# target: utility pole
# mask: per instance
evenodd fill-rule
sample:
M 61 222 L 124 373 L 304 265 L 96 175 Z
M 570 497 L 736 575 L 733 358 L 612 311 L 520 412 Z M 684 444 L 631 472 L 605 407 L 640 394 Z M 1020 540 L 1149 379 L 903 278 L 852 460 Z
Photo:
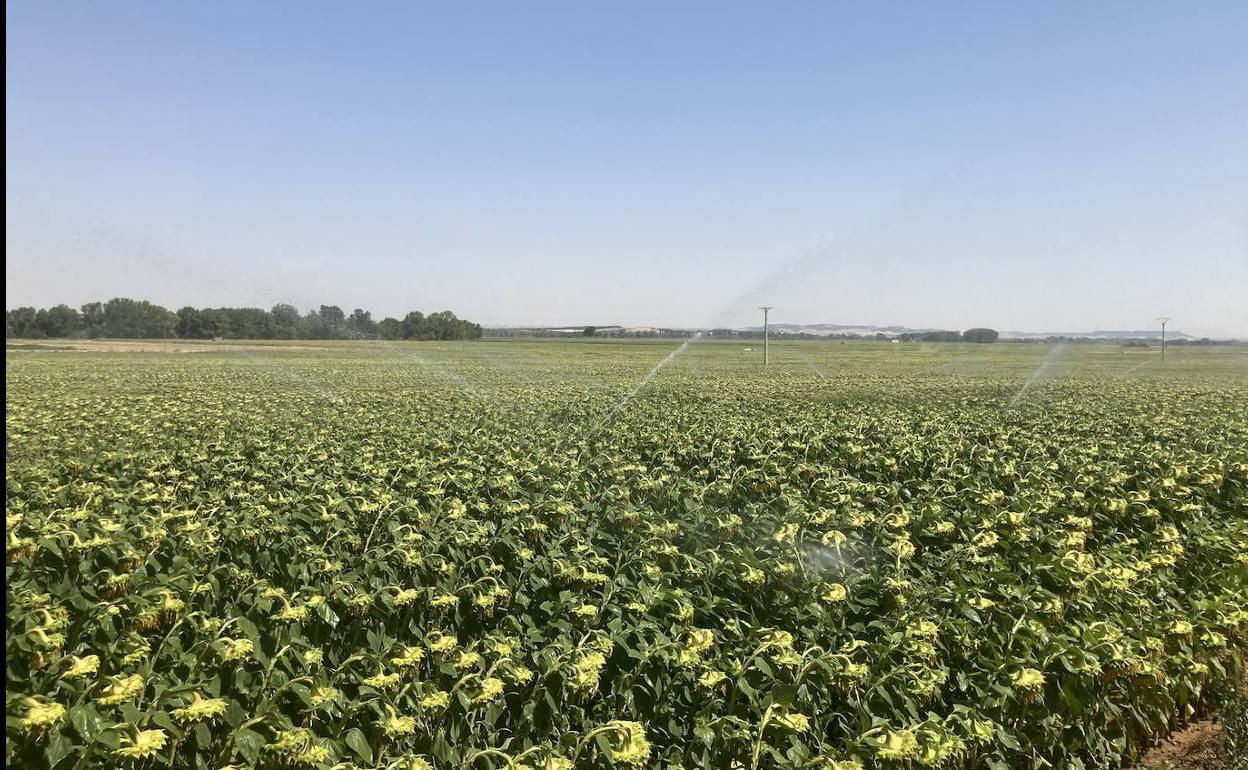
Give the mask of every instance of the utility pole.
M 768 347 L 769 337 L 768 312 L 775 306 L 761 306 L 760 308 L 764 313 L 764 364 L 766 367 L 769 363 L 769 351 Z
M 1166 325 L 1171 319 L 1167 317 L 1162 317 L 1157 319 L 1161 324 L 1161 358 L 1164 363 L 1165 355 L 1165 341 L 1166 343 L 1165 331 Z

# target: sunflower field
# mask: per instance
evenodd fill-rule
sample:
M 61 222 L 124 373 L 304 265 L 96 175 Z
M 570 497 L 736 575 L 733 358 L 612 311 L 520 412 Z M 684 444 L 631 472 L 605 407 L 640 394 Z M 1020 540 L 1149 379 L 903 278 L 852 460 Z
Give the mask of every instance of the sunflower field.
M 1220 684 L 1243 678 L 1248 647 L 1248 350 L 1182 350 L 1158 365 L 1151 350 L 1079 348 L 1054 359 L 1038 346 L 776 344 L 770 368 L 739 344 L 700 342 L 652 373 L 676 344 L 583 342 L 323 346 L 319 349 L 168 354 L 12 350 L 6 372 L 6 766 L 21 768 L 473 768 L 563 770 L 574 768 L 1116 768 L 1206 706 Z

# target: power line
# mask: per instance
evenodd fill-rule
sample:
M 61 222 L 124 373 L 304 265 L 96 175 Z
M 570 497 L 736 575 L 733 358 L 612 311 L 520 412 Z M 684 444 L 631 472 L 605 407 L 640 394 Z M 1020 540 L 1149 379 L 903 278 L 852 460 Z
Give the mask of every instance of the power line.
M 769 333 L 768 314 L 771 309 L 774 309 L 774 306 L 760 306 L 760 308 L 764 313 L 764 364 L 766 367 L 769 363 L 769 350 L 768 346 L 769 340 Z

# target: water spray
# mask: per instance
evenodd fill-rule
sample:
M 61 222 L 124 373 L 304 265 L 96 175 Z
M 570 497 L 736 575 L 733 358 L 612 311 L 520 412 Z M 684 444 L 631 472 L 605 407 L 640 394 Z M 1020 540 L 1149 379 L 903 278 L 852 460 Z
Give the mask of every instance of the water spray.
M 1015 407 L 1029 389 L 1035 384 L 1050 370 L 1066 349 L 1066 343 L 1059 343 L 1048 350 L 1044 358 L 1023 385 L 1009 404 L 1009 408 Z
M 334 393 L 330 390 L 300 373 L 279 363 L 271 357 L 259 355 L 252 351 L 245 349 L 240 349 L 230 352 L 236 352 L 252 364 L 282 375 L 303 388 L 323 398 L 330 400 L 334 399 Z
M 607 413 L 595 426 L 591 435 L 598 433 L 604 427 L 644 389 L 655 376 L 668 364 L 687 349 L 692 342 L 702 336 L 702 332 L 698 331 L 686 340 L 678 347 L 672 351 L 661 361 L 652 368 L 631 391 L 617 401 Z

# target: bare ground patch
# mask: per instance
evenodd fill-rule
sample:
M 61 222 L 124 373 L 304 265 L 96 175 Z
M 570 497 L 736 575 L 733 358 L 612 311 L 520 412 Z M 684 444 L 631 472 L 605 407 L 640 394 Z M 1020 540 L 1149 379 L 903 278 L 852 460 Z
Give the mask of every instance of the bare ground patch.
M 1221 750 L 1223 728 L 1220 724 L 1210 721 L 1199 721 L 1175 732 L 1149 751 L 1140 762 L 1140 767 L 1150 770 L 1221 770 L 1226 767 Z
M 1248 677 L 1229 687 L 1229 692 L 1214 710 L 1214 719 L 1206 719 L 1191 723 L 1173 733 L 1148 751 L 1137 767 L 1153 770 L 1248 770 Z

